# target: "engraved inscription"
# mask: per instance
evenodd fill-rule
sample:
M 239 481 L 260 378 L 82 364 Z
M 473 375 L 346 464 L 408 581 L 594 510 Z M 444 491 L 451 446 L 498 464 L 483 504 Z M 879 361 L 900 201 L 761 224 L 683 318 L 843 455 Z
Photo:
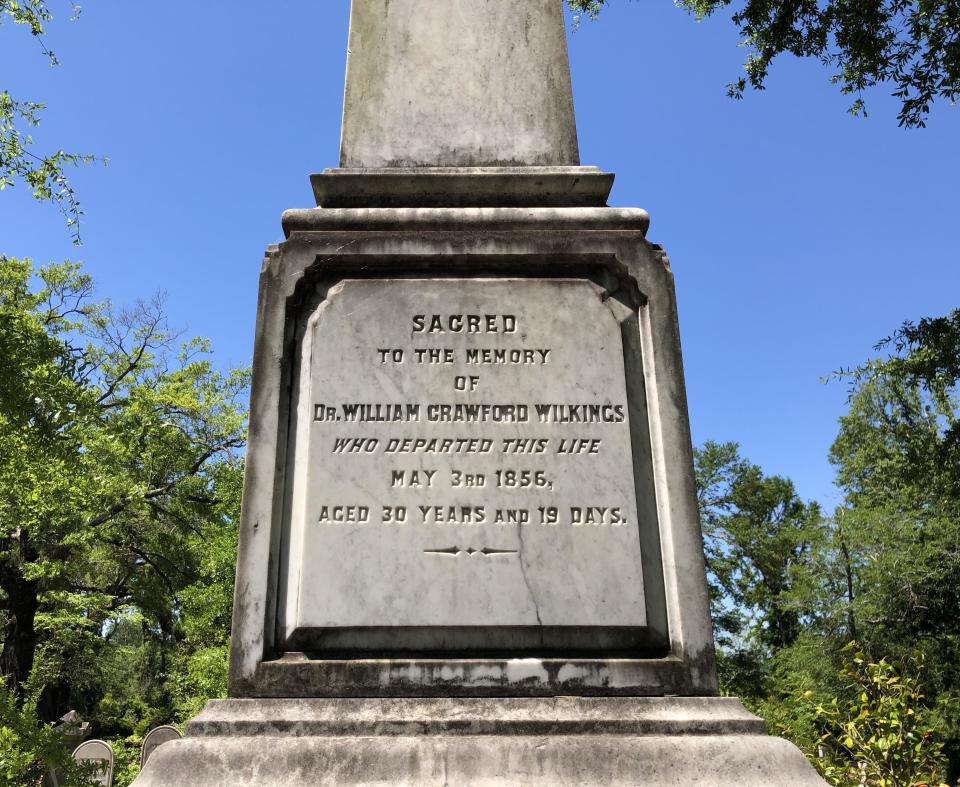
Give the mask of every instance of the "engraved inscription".
M 334 287 L 306 325 L 298 386 L 285 602 L 280 621 L 286 631 L 333 626 L 644 626 L 645 612 L 621 326 L 624 317 L 606 305 L 597 286 L 583 280 L 473 280 L 352 280 Z
M 462 549 L 458 547 L 453 547 L 445 549 L 424 550 L 425 554 L 454 556 L 455 557 L 464 555 L 471 557 L 478 555 L 484 557 L 514 555 L 518 554 L 517 550 L 501 550 L 486 548 L 480 550 L 472 548 Z

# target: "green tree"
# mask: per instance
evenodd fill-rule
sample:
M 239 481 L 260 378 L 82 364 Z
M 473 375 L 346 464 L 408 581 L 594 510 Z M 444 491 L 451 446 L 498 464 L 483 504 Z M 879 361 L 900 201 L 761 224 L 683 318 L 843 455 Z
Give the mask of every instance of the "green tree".
M 193 548 L 201 555 L 195 580 L 179 593 L 181 617 L 182 641 L 174 656 L 174 662 L 168 685 L 176 718 L 187 719 L 198 713 L 207 699 L 226 696 L 237 548 L 239 532 L 239 520 L 243 475 L 241 466 L 235 463 L 217 468 L 217 516 L 223 523 L 222 527 L 210 528 L 201 536 L 193 535 Z
M 158 300 L 120 311 L 93 301 L 91 280 L 70 263 L 39 269 L 35 288 L 30 263 L 0 257 L 0 356 L 5 374 L 0 378 L 0 590 L 3 602 L 0 672 L 20 700 L 41 686 L 38 709 L 41 719 L 55 719 L 74 698 L 102 693 L 103 647 L 136 615 L 156 642 L 175 642 L 182 617 L 178 595 L 203 577 L 203 539 L 232 526 L 219 490 L 225 485 L 235 494 L 238 452 L 245 440 L 245 412 L 240 402 L 248 380 L 245 370 L 222 374 L 214 369 L 205 342 L 188 341 L 177 354 Z
M 92 771 L 89 766 L 81 766 L 72 760 L 70 752 L 65 746 L 61 735 L 50 724 L 37 724 L 34 706 L 29 702 L 24 706 L 19 705 L 14 694 L 0 685 L 0 783 L 20 787 L 41 787 L 50 768 L 56 769 L 61 787 L 89 787 Z
M 960 95 L 960 1 L 951 0 L 826 0 L 820 3 L 804 0 L 679 0 L 678 5 L 700 20 L 728 7 L 733 9 L 732 19 L 749 51 L 744 68 L 745 73 L 728 86 L 729 95 L 741 99 L 748 87 L 762 91 L 773 60 L 784 54 L 817 59 L 832 71 L 831 80 L 843 93 L 854 97 L 850 112 L 865 115 L 864 93 L 879 84 L 890 84 L 901 103 L 899 124 L 908 127 L 924 127 L 934 100 L 941 99 L 954 104 Z M 576 14 L 596 16 L 611 0 L 566 0 Z
M 927 695 L 942 720 L 953 780 L 960 774 L 960 593 L 960 403 L 960 309 L 949 315 L 905 325 L 877 346 L 890 352 L 857 368 L 838 373 L 850 384 L 850 404 L 831 452 L 845 496 L 844 529 L 857 593 L 850 603 L 863 648 L 870 658 L 906 659 L 918 646 L 928 663 Z
M 167 605 L 175 622 L 170 633 L 161 632 L 149 615 L 134 607 L 128 607 L 108 621 L 98 652 L 95 689 L 78 698 L 85 716 L 94 722 L 98 736 L 109 738 L 116 754 L 115 785 L 122 787 L 132 781 L 138 773 L 140 750 L 146 732 L 160 724 L 180 724 L 197 714 L 208 699 L 226 696 L 229 639 L 242 480 L 241 462 L 215 462 L 209 469 L 215 501 L 201 530 L 186 534 L 186 551 L 194 557 L 194 578 L 174 595 L 159 593 L 152 603 Z
M 840 787 L 871 785 L 878 787 L 899 787 L 909 785 L 942 785 L 945 777 L 946 760 L 934 730 L 929 728 L 922 688 L 925 666 L 922 653 L 915 653 L 903 663 L 882 659 L 871 662 L 854 641 L 844 648 L 840 696 L 818 703 L 812 692 L 806 692 L 804 698 L 814 711 L 820 734 L 805 746 L 811 759 L 829 782 Z
M 807 584 L 811 555 L 820 533 L 821 514 L 818 505 L 800 500 L 791 481 L 778 476 L 765 476 L 759 467 L 741 458 L 736 443 L 707 443 L 695 452 L 695 467 L 711 594 L 713 620 L 718 643 L 721 680 L 726 691 L 758 698 L 765 695 L 771 655 L 797 641 L 809 612 Z
M 741 457 L 736 444 L 707 444 L 696 452 L 696 467 L 723 690 L 740 695 L 779 733 L 799 744 L 833 784 L 929 785 L 934 779 L 954 783 L 960 773 L 960 563 L 960 463 L 957 449 L 960 415 L 960 309 L 945 316 L 905 325 L 877 346 L 888 354 L 837 375 L 850 384 L 850 400 L 831 453 L 845 501 L 830 518 L 820 516 L 817 506 L 800 502 L 788 480 L 769 476 Z
M 79 223 L 83 212 L 76 194 L 67 176 L 67 168 L 96 160 L 93 155 L 66 152 L 61 149 L 39 154 L 33 150 L 34 141 L 29 130 L 39 126 L 41 113 L 46 105 L 26 100 L 15 99 L 7 90 L 0 90 L 0 191 L 21 182 L 27 185 L 36 199 L 53 202 L 63 214 L 76 243 L 80 242 Z M 45 0 L 0 0 L 0 23 L 7 20 L 30 31 L 51 66 L 59 65 L 58 57 L 45 45 L 45 27 L 53 18 Z M 79 14 L 80 6 L 73 3 L 74 18 Z

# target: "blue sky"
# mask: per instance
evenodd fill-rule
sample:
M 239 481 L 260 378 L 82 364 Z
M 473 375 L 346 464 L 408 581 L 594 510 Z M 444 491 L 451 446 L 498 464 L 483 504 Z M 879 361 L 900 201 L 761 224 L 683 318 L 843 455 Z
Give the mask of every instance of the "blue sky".
M 868 119 L 855 119 L 820 64 L 787 59 L 774 65 L 766 91 L 736 103 L 725 96 L 725 84 L 738 76 L 745 51 L 726 15 L 697 23 L 667 0 L 615 1 L 598 22 L 585 24 L 569 38 L 582 161 L 618 174 L 610 204 L 645 207 L 653 215 L 649 238 L 667 248 L 676 277 L 693 440 L 738 440 L 745 455 L 770 472 L 793 477 L 801 494 L 832 506 L 838 500 L 826 456 L 845 405 L 845 386 L 819 382 L 825 374 L 868 358 L 875 343 L 906 319 L 941 314 L 960 304 L 960 109 L 937 105 L 926 130 L 906 131 L 896 127 L 896 104 L 882 87 L 868 95 Z M 82 168 L 73 178 L 84 207 L 83 246 L 75 249 L 55 209 L 35 203 L 22 187 L 0 194 L 0 252 L 42 261 L 78 258 L 95 277 L 100 294 L 121 303 L 164 290 L 173 324 L 213 340 L 219 364 L 248 363 L 252 348 L 257 278 L 264 246 L 282 239 L 279 218 L 283 208 L 312 206 L 308 174 L 337 164 L 348 12 L 348 0 L 289 0 L 283 3 L 89 0 L 75 23 L 65 1 L 47 39 L 63 65 L 51 69 L 25 31 L 0 25 L 0 85 L 18 97 L 49 103 L 37 144 L 107 155 L 110 166 Z

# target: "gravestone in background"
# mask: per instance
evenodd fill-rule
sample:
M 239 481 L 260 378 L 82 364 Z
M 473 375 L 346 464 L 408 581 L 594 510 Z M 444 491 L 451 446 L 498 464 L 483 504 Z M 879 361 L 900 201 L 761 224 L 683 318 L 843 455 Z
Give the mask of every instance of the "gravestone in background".
M 284 213 L 285 242 L 269 248 L 262 268 L 228 700 L 210 702 L 187 726 L 187 736 L 154 752 L 137 785 L 213 784 L 822 784 L 798 750 L 764 733 L 764 725 L 732 698 L 718 698 L 672 275 L 662 248 L 645 240 L 649 218 L 643 210 L 606 207 L 613 176 L 579 162 L 560 0 L 431 0 L 427 14 L 422 0 L 353 0 L 340 166 L 311 177 L 319 207 Z
M 161 725 L 150 730 L 144 738 L 141 749 L 141 768 L 143 768 L 150 757 L 159 746 L 170 741 L 178 740 L 182 737 L 180 732 L 174 727 L 170 725 Z
M 55 730 L 62 737 L 62 745 L 66 752 L 73 752 L 79 744 L 83 742 L 89 734 L 90 726 L 89 722 L 83 721 L 75 710 L 70 710 L 56 721 L 53 726 Z M 44 787 L 58 787 L 63 779 L 62 773 L 53 768 L 49 768 L 43 780 Z
M 114 756 L 112 748 L 106 741 L 95 739 L 80 744 L 73 752 L 72 756 L 75 761 L 82 764 L 92 764 L 95 769 L 92 782 L 100 787 L 111 787 L 113 780 Z

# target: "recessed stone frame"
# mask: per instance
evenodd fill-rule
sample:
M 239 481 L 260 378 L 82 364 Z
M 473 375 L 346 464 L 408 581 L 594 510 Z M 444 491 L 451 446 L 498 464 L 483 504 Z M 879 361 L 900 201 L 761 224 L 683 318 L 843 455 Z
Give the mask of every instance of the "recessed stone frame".
M 261 280 L 250 441 L 242 523 L 231 671 L 232 696 L 266 696 L 584 694 L 711 694 L 716 692 L 712 645 L 672 281 L 665 256 L 636 229 L 611 230 L 608 211 L 602 230 L 580 229 L 562 221 L 552 230 L 518 228 L 513 216 L 507 230 L 497 230 L 496 222 L 464 231 L 412 228 L 395 231 L 293 231 L 288 241 L 268 251 Z M 637 485 L 655 489 L 657 533 L 644 533 L 643 549 L 649 628 L 626 649 L 606 641 L 600 650 L 588 648 L 589 633 L 559 632 L 553 643 L 534 636 L 521 652 L 484 648 L 482 634 L 474 646 L 451 652 L 439 651 L 418 634 L 398 648 L 378 647 L 359 653 L 278 648 L 276 617 L 282 563 L 286 448 L 295 328 L 300 315 L 337 280 L 369 278 L 575 278 L 591 280 L 630 311 L 622 325 L 628 368 L 642 368 L 642 374 L 628 373 L 631 430 Z M 650 560 L 659 561 L 659 571 L 647 570 Z
M 311 354 L 308 325 L 327 300 L 332 288 L 361 279 L 402 286 L 421 281 L 426 288 L 438 282 L 454 285 L 471 281 L 482 287 L 506 281 L 510 288 L 550 281 L 565 285 L 591 282 L 597 298 L 588 298 L 591 306 L 599 301 L 603 316 L 612 314 L 619 323 L 623 354 L 634 483 L 633 495 L 639 505 L 638 520 L 630 525 L 637 533 L 643 565 L 643 588 L 619 587 L 616 595 L 641 599 L 646 610 L 647 626 L 562 625 L 500 625 L 347 626 L 332 628 L 305 628 L 283 623 L 287 585 L 296 586 L 301 558 L 289 558 L 290 542 L 300 539 L 291 532 L 295 526 L 290 508 L 295 491 L 294 473 L 286 473 L 282 495 L 284 502 L 280 565 L 278 574 L 279 614 L 276 636 L 278 652 L 294 651 L 340 658 L 375 656 L 500 658 L 524 656 L 664 656 L 669 650 L 656 505 L 650 448 L 649 423 L 643 379 L 640 321 L 645 299 L 640 292 L 622 287 L 612 292 L 610 277 L 604 269 L 569 269 L 561 275 L 526 276 L 521 263 L 519 276 L 505 270 L 496 277 L 444 276 L 442 269 L 430 271 L 391 269 L 387 277 L 365 271 L 358 276 L 346 272 L 303 281 L 308 293 L 300 299 L 289 325 L 284 369 L 290 372 L 282 390 L 289 391 L 286 457 L 280 464 L 287 469 L 297 465 L 295 447 L 300 432 L 310 429 L 310 422 L 298 423 L 301 363 L 297 360 Z M 597 314 L 585 314 L 584 319 L 597 319 Z M 594 571 L 605 571 L 598 562 Z M 607 555 L 615 562 L 619 555 Z M 561 575 L 561 565 L 554 568 Z

